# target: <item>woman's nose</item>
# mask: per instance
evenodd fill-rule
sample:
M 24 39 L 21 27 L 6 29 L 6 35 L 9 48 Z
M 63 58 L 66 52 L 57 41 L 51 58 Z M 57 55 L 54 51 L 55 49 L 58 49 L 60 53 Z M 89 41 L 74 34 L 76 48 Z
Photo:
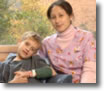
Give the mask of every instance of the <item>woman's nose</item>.
M 60 19 L 57 17 L 56 16 L 55 22 L 56 24 L 60 22 Z

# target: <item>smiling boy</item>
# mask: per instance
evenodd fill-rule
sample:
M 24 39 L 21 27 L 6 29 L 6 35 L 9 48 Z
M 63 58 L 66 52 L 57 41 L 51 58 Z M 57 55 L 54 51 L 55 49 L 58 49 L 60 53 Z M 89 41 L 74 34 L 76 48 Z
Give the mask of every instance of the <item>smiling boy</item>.
M 0 82 L 5 83 L 16 83 L 14 80 L 17 78 L 14 76 L 21 76 L 21 78 L 24 77 L 28 79 L 25 83 L 38 83 L 36 82 L 40 83 L 40 79 L 41 79 L 45 78 L 50 77 L 55 74 L 52 69 L 52 68 L 48 67 L 50 66 L 46 64 L 45 60 L 41 58 L 37 55 L 32 56 L 34 55 L 32 54 L 36 54 L 38 50 L 41 46 L 41 39 L 39 35 L 33 32 L 26 32 L 22 37 L 20 42 L 18 44 L 17 54 L 12 54 L 12 55 L 10 54 L 8 58 L 1 64 L 0 65 L 0 71 L 1 69 L 0 76 Z M 18 83 L 20 82 L 16 82 Z

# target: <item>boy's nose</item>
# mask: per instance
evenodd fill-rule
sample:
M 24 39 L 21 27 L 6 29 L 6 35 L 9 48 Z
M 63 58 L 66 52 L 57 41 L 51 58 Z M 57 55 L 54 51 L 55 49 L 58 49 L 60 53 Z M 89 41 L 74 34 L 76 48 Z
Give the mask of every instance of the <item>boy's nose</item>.
M 30 48 L 26 48 L 26 51 L 29 52 Z

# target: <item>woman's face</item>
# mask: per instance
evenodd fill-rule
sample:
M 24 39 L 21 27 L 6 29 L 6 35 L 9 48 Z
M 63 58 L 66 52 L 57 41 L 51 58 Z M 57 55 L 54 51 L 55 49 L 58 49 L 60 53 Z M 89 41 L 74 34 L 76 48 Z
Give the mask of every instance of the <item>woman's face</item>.
M 50 20 L 53 26 L 56 30 L 56 31 L 60 32 L 60 33 L 65 31 L 70 25 L 70 21 L 72 17 L 73 16 L 69 16 L 64 9 L 59 6 L 54 6 L 52 9 L 51 13 L 51 17 Z

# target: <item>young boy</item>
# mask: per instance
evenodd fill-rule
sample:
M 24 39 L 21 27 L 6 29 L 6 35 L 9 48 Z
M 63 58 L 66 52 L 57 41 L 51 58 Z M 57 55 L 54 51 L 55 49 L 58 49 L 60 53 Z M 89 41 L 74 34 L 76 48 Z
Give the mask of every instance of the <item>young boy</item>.
M 18 44 L 17 54 L 10 54 L 4 62 L 0 64 L 0 82 L 5 83 L 15 83 L 14 79 L 19 79 L 18 76 L 22 78 L 25 77 L 23 78 L 28 78 L 28 83 L 36 83 L 38 82 L 39 84 L 40 80 L 39 79 L 50 77 L 55 74 L 52 68 L 51 68 L 46 64 L 45 60 L 44 60 L 37 55 L 32 56 L 34 55 L 32 54 L 36 54 L 37 50 L 41 47 L 41 40 L 38 34 L 37 34 L 33 32 L 26 32 L 22 37 L 21 41 Z

